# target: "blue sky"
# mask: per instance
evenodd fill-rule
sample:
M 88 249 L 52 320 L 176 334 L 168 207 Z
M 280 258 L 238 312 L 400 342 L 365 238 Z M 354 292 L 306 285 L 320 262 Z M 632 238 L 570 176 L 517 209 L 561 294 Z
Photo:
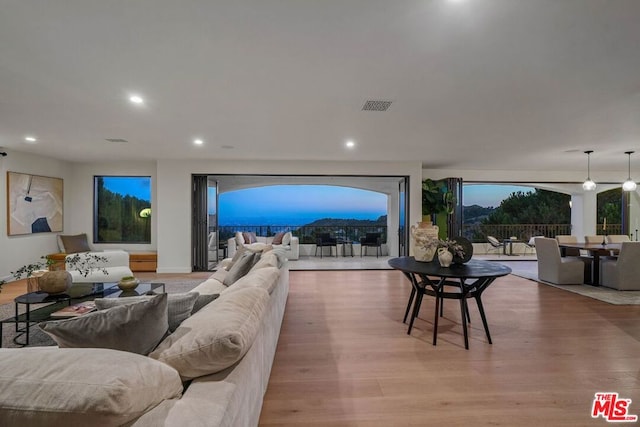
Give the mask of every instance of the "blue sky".
M 263 224 L 284 225 L 300 225 L 321 218 L 339 218 L 376 219 L 380 216 L 387 214 L 387 198 L 384 194 L 352 188 L 320 185 L 278 185 L 253 188 L 219 194 L 220 212 L 219 225 L 236 224 L 259 225 Z M 498 207 L 503 199 L 516 191 L 531 192 L 534 188 L 514 185 L 464 184 L 464 202 L 466 206 L 477 204 L 484 207 Z M 214 205 L 210 204 L 209 214 L 215 213 Z
M 380 216 L 387 214 L 387 196 L 380 193 L 358 189 L 334 186 L 306 185 L 276 185 L 223 193 L 219 195 L 220 213 L 219 223 L 224 224 L 235 220 L 253 218 L 257 221 L 266 220 L 277 221 L 295 218 L 297 222 L 303 223 L 324 217 L 337 218 L 376 219 Z
M 151 201 L 151 181 L 150 177 L 115 177 L 105 176 L 103 179 L 104 187 L 113 192 L 123 195 L 130 195 L 149 202 Z

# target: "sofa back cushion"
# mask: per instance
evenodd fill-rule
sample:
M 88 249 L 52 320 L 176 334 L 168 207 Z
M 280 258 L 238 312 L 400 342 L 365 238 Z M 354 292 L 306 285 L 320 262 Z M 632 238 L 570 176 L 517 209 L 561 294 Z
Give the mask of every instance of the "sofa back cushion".
M 182 323 L 173 334 L 169 335 L 149 356 L 175 368 L 184 380 L 191 379 L 223 370 L 240 360 L 251 346 L 261 326 L 269 298 L 268 292 L 262 288 L 252 287 L 222 295 Z
M 180 397 L 183 388 L 181 380 L 175 369 L 150 358 L 136 354 L 106 349 L 81 348 L 33 347 L 20 349 L 0 349 L 0 364 L 2 371 L 0 378 L 0 424 L 6 427 L 21 426 L 119 426 L 130 422 L 165 400 Z
M 241 278 L 222 292 L 221 295 L 241 289 L 252 287 L 259 287 L 265 289 L 270 294 L 271 294 L 277 283 L 280 274 L 280 270 L 276 267 L 271 266 L 257 269 L 252 269 L 248 274 Z

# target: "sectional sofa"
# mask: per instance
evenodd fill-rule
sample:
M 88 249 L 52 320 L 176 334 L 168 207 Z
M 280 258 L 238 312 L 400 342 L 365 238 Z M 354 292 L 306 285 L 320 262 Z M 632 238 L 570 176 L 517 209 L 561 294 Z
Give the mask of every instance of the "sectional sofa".
M 148 356 L 119 350 L 99 348 L 75 348 L 37 347 L 18 349 L 0 349 L 0 418 L 2 426 L 82 426 L 89 425 L 112 426 L 226 426 L 240 427 L 257 425 L 272 366 L 289 288 L 289 276 L 286 258 L 274 251 L 258 255 L 248 252 L 226 270 L 220 270 L 194 289 L 200 296 L 218 297 L 184 320 Z M 152 302 L 167 295 L 148 297 Z M 148 304 L 147 300 L 126 305 Z M 241 264 L 247 273 L 237 272 Z
M 295 236 L 290 232 L 282 233 L 278 233 L 274 236 L 265 237 L 263 236 L 257 236 L 253 233 L 236 232 L 233 238 L 228 239 L 227 246 L 228 257 L 233 257 L 237 249 L 242 248 L 246 248 L 250 250 L 262 250 L 268 245 L 283 251 L 287 259 L 292 260 L 299 260 L 299 238 Z

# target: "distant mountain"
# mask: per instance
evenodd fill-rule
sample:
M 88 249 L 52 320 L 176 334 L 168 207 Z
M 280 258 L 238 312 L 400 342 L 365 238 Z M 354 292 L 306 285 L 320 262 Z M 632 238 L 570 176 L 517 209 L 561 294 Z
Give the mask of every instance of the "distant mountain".
M 477 205 L 472 205 L 470 206 L 463 206 L 464 224 L 474 224 L 479 223 L 496 209 L 492 207 L 484 207 Z
M 303 227 L 331 227 L 354 226 L 387 226 L 387 215 L 384 215 L 375 220 L 347 219 L 325 218 L 316 220 L 310 223 L 304 225 Z

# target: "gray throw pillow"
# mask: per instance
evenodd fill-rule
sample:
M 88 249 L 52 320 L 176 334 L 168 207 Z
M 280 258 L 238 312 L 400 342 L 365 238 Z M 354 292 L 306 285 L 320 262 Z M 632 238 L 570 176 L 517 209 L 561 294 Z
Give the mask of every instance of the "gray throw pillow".
M 51 321 L 40 323 L 40 328 L 52 337 L 60 347 L 106 348 L 131 352 L 146 355 L 150 353 L 164 337 L 168 330 L 167 303 L 167 294 L 160 294 L 146 301 L 142 301 L 90 313 L 79 317 L 56 321 Z
M 199 296 L 199 292 L 189 292 L 187 293 L 168 294 L 168 303 L 167 307 L 169 331 L 172 332 L 187 318 L 191 315 L 195 303 Z M 131 304 L 136 302 L 145 301 L 156 297 L 151 295 L 131 297 L 119 298 L 96 298 L 95 303 L 98 310 L 103 310 L 122 305 Z
M 256 256 L 260 256 L 258 254 L 247 252 L 232 266 L 228 273 L 224 278 L 223 283 L 225 286 L 229 286 L 242 277 L 246 275 L 254 264 L 254 260 Z
M 87 252 L 91 251 L 88 241 L 86 233 L 75 235 L 59 235 L 60 239 L 62 242 L 65 253 L 69 254 L 74 253 Z
M 227 270 L 230 270 L 233 266 L 235 264 L 240 260 L 247 251 L 245 247 L 243 246 L 238 246 L 234 255 L 231 260 L 227 266 Z

